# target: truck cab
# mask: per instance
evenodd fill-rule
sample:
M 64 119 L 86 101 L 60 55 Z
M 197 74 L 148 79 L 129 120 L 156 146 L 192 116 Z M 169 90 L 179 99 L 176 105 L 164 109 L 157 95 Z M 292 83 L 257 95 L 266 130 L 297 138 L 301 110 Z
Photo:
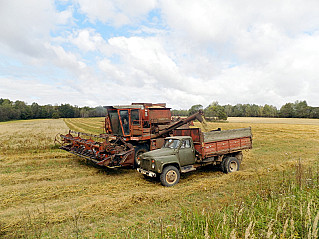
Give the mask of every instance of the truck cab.
M 154 177 L 159 173 L 162 184 L 166 186 L 172 186 L 178 183 L 180 175 L 180 171 L 184 169 L 191 168 L 196 160 L 195 154 L 195 150 L 192 138 L 189 136 L 176 136 L 165 138 L 164 144 L 162 148 L 145 153 L 140 157 L 141 161 L 140 166 L 137 170 L 141 173 L 147 176 Z

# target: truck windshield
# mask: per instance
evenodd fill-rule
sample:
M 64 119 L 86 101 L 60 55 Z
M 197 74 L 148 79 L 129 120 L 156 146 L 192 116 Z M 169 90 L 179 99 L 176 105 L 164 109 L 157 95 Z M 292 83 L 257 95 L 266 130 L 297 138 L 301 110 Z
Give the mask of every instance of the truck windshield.
M 164 144 L 163 148 L 169 148 L 176 149 L 179 145 L 179 140 L 177 139 L 166 139 Z

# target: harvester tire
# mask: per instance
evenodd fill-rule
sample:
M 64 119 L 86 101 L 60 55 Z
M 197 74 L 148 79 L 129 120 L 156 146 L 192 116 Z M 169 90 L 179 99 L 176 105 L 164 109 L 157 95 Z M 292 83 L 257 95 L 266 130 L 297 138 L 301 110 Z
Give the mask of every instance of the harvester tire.
M 224 169 L 224 173 L 229 173 L 234 172 L 239 170 L 240 164 L 237 158 L 235 157 L 227 157 L 226 159 L 225 157 L 224 166 L 223 164 Z
M 141 155 L 142 154 L 149 151 L 147 145 L 137 145 L 135 148 L 135 154 L 134 167 L 137 168 L 140 166 L 140 160 L 139 158 Z
M 180 173 L 178 169 L 174 166 L 168 166 L 164 168 L 162 173 L 160 175 L 160 180 L 163 186 L 167 186 L 168 187 L 173 186 L 179 182 L 180 177 Z

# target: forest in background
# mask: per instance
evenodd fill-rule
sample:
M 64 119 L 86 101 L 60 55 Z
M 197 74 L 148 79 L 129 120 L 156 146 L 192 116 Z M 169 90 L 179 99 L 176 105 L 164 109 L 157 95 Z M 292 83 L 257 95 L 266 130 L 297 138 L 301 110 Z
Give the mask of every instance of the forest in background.
M 14 102 L 8 99 L 4 99 L 0 98 L 0 121 L 19 120 L 33 119 L 60 118 L 69 118 L 92 117 L 102 117 L 106 115 L 106 109 L 100 106 L 94 108 L 88 107 L 83 107 L 73 106 L 69 104 L 54 105 L 40 105 L 35 102 L 29 105 L 22 101 L 18 100 Z
M 203 110 L 205 117 L 210 117 L 219 120 L 227 120 L 227 117 L 267 117 L 294 118 L 319 118 L 319 107 L 314 107 L 308 106 L 307 101 L 296 101 L 293 103 L 287 103 L 282 106 L 278 110 L 276 106 L 266 104 L 262 106 L 254 104 L 237 104 L 233 106 L 228 104 L 229 105 L 221 105 L 217 102 L 213 102 L 205 108 L 201 104 L 194 105 L 188 110 L 172 110 L 173 115 L 184 116 L 191 115 L 199 110 Z
M 278 109 L 274 106 L 266 104 L 263 106 L 252 104 L 221 105 L 216 101 L 209 104 L 205 109 L 201 104 L 193 105 L 190 109 L 184 110 L 180 110 L 172 109 L 172 116 L 187 116 L 197 112 L 199 110 L 203 110 L 206 117 L 208 118 L 220 120 L 227 120 L 227 117 L 269 117 L 292 118 L 319 118 L 319 107 L 308 106 L 307 101 L 297 101 L 293 103 L 287 103 Z M 40 105 L 34 102 L 30 105 L 22 101 L 18 100 L 14 102 L 8 99 L 4 99 L 0 98 L 0 121 L 35 119 L 56 118 L 74 118 L 97 117 L 104 117 L 106 114 L 106 109 L 101 106 L 98 106 L 94 108 L 85 106 L 83 107 L 73 106 L 69 104 L 54 105 Z

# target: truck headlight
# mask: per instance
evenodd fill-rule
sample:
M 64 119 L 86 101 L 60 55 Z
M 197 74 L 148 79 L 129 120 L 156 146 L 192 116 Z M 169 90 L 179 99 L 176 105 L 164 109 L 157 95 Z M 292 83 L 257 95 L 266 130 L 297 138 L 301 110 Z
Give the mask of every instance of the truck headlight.
M 151 168 L 154 169 L 155 169 L 155 161 L 153 159 L 151 163 Z

